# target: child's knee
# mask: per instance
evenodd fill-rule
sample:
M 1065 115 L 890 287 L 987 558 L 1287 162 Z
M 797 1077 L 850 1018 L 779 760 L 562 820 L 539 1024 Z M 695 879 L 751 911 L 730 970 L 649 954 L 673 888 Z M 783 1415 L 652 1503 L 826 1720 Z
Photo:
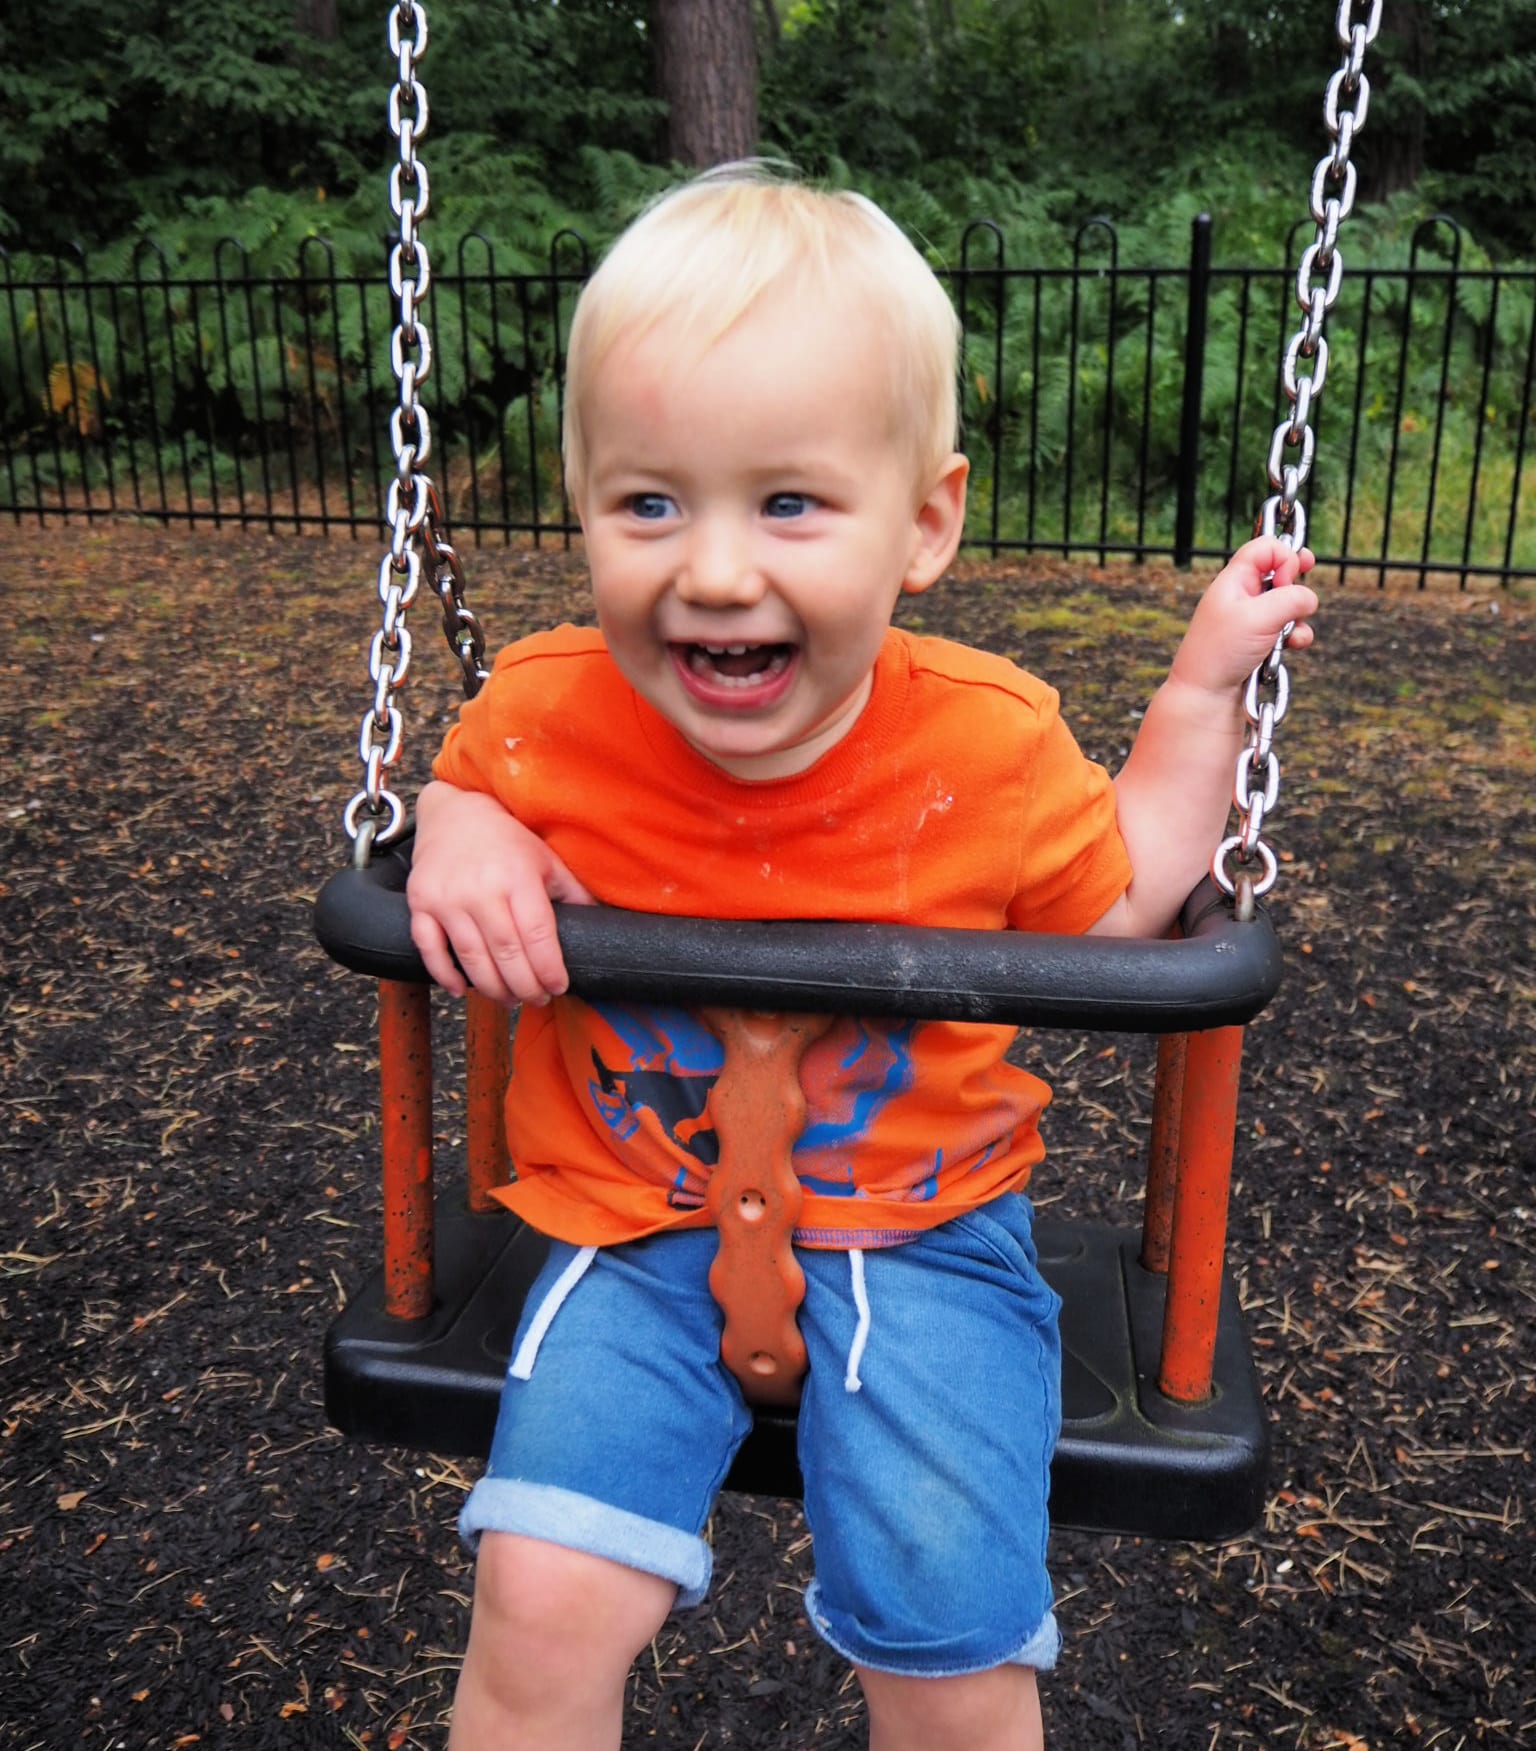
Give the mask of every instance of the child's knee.
M 869 1713 L 871 1751 L 993 1751 L 1041 1751 L 1043 1735 L 1035 1670 L 1020 1665 L 1002 1665 L 974 1673 L 945 1677 L 912 1677 L 857 1668 Z
M 674 1583 L 593 1555 L 518 1534 L 487 1532 L 481 1536 L 476 1568 L 472 1639 L 483 1642 L 500 1662 L 513 1662 L 556 1679 L 561 1669 L 592 1672 L 606 1666 L 625 1671 L 639 1652 L 651 1642 L 672 1607 L 677 1591 Z

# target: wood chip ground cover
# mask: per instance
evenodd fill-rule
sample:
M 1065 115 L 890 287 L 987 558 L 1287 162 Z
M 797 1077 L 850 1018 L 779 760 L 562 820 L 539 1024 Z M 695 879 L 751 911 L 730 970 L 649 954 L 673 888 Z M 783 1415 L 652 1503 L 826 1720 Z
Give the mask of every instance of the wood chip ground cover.
M 6 575 L 4 766 L 3 1224 L 0 1255 L 0 1746 L 138 1748 L 441 1745 L 472 1579 L 452 1527 L 472 1466 L 346 1443 L 324 1423 L 319 1362 L 326 1323 L 376 1258 L 378 1205 L 371 992 L 312 947 L 308 905 L 340 854 L 338 811 L 353 789 L 376 556 L 362 544 L 79 528 L 19 532 Z M 1285 860 L 1274 911 L 1289 956 L 1286 987 L 1249 1038 L 1231 1243 L 1277 1439 L 1263 1523 L 1222 1548 L 1060 1534 L 1054 1557 L 1067 1650 L 1045 1693 L 1052 1743 L 1077 1747 L 1454 1747 L 1527 1743 L 1536 1729 L 1536 1557 L 1531 1481 L 1536 938 L 1533 933 L 1536 620 L 1519 601 L 1329 592 L 1319 649 L 1299 663 L 1274 834 Z M 730 1497 L 716 1515 L 717 1583 L 705 1608 L 671 1622 L 634 1675 L 628 1745 L 843 1748 L 863 1743 L 858 1691 L 803 1619 L 810 1541 L 793 1504 Z M 1057 683 L 1085 746 L 1115 764 L 1192 601 L 1193 579 L 972 565 L 915 606 L 922 626 L 1016 654 Z M 1133 1219 L 1148 1124 L 1150 1042 L 1041 1035 L 1021 1042 L 1059 1090 L 1038 1197 L 1060 1210 Z M 586 612 L 572 557 L 488 549 L 471 557 L 476 602 L 496 637 Z M 418 783 L 456 693 L 423 608 L 402 789 Z M 438 1114 L 445 1168 L 461 1140 L 448 1044 Z

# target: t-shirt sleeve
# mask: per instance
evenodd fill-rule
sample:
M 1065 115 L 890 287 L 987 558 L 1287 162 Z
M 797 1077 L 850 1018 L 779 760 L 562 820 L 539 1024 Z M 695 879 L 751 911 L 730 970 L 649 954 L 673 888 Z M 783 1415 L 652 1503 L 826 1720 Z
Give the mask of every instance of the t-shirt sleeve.
M 1131 876 L 1130 862 L 1117 823 L 1114 789 L 1107 770 L 1084 755 L 1059 714 L 1057 695 L 1051 690 L 1039 706 L 1037 734 L 1020 826 L 1019 869 L 1015 897 L 1008 910 L 1009 927 L 1043 933 L 1079 934 L 1090 928 L 1128 887 Z
M 478 693 L 461 707 L 458 719 L 450 728 L 432 766 L 432 777 L 464 790 L 496 795 L 496 776 L 505 766 L 504 754 L 509 728 L 518 718 L 524 659 L 528 652 L 526 639 L 506 647 L 498 654 L 490 674 Z

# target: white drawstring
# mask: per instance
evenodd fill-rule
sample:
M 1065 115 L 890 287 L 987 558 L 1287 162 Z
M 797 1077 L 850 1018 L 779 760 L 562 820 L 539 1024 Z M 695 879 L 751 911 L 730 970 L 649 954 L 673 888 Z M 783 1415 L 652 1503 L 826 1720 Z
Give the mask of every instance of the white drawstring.
M 540 1345 L 559 1309 L 589 1267 L 597 1252 L 597 1247 L 589 1246 L 577 1252 L 550 1290 L 524 1335 L 509 1369 L 510 1377 L 522 1380 L 530 1379 Z
M 864 1256 L 862 1249 L 849 1249 L 853 1297 L 858 1314 L 858 1321 L 848 1357 L 845 1378 L 845 1391 L 858 1392 L 862 1384 L 858 1370 L 869 1336 L 871 1316 L 865 1281 Z
M 577 1252 L 551 1288 L 523 1336 L 509 1369 L 512 1378 L 528 1380 L 531 1376 L 542 1341 L 558 1312 L 596 1256 L 597 1247 L 588 1246 Z M 871 1311 L 866 1287 L 864 1252 L 860 1249 L 849 1249 L 852 1293 L 858 1317 L 848 1356 L 845 1377 L 845 1391 L 856 1392 L 862 1388 L 859 1366 L 868 1341 L 871 1324 Z

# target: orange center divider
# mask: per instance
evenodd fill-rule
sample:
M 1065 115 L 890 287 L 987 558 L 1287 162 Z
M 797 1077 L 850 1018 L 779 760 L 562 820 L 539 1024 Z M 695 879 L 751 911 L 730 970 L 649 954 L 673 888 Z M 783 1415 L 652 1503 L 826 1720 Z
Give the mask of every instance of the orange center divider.
M 708 1186 L 707 1205 L 719 1228 L 719 1248 L 709 1276 L 710 1288 L 725 1314 L 720 1353 L 751 1403 L 789 1407 L 797 1404 L 808 1357 L 794 1316 L 804 1296 L 804 1275 L 792 1252 L 792 1236 L 803 1198 L 791 1153 L 806 1114 L 798 1070 L 806 1049 L 833 1024 L 828 1015 L 775 1015 L 731 1009 L 706 1009 L 701 1018 L 725 1045 L 725 1064 L 710 1098 L 719 1144 L 718 1164 Z

